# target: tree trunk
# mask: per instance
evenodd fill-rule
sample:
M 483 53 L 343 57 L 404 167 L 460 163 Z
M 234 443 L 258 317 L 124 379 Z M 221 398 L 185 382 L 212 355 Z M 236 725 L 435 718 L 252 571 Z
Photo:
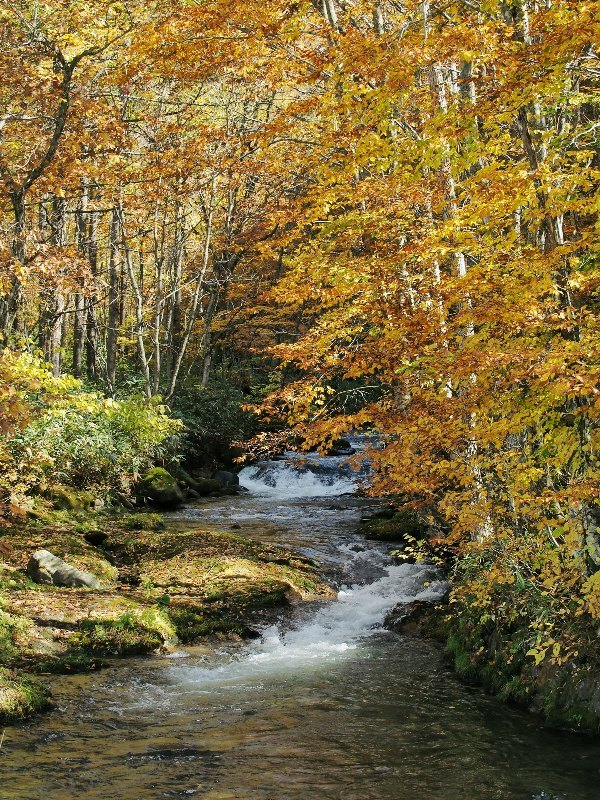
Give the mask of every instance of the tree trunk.
M 138 352 L 144 376 L 144 389 L 146 398 L 150 399 L 152 395 L 151 374 L 144 341 L 144 302 L 142 292 L 140 288 L 140 283 L 135 273 L 131 251 L 126 232 L 123 208 L 119 205 L 119 218 L 126 266 L 135 299 L 136 317 L 136 322 L 135 331 L 138 348 Z
M 26 214 L 25 189 L 15 189 L 9 192 L 14 215 L 13 236 L 11 242 L 11 255 L 23 266 L 26 262 Z M 12 285 L 6 297 L 0 300 L 0 330 L 7 336 L 20 328 L 19 319 L 19 314 L 22 298 L 22 287 L 18 278 L 14 278 Z
M 49 347 L 49 360 L 52 365 L 53 374 L 57 377 L 61 374 L 64 315 L 66 303 L 65 298 L 60 289 L 56 287 L 54 295 Z M 67 243 L 66 216 L 66 202 L 64 198 L 54 197 L 52 206 L 51 221 L 51 241 L 54 247 L 65 247 Z
M 75 377 L 80 377 L 82 371 L 83 355 L 85 340 L 85 298 L 83 292 L 78 292 L 75 296 L 75 308 L 73 328 L 73 355 L 72 370 Z M 84 181 L 79 209 L 76 216 L 76 229 L 78 250 L 83 256 L 87 256 L 88 243 L 87 239 L 88 221 L 87 216 L 88 194 L 87 182 Z M 80 277 L 79 281 L 83 289 L 84 280 Z
M 98 381 L 97 349 L 98 345 L 98 330 L 96 318 L 96 305 L 97 301 L 96 282 L 98 267 L 98 257 L 97 228 L 98 222 L 96 213 L 90 213 L 89 220 L 87 251 L 92 283 L 92 288 L 88 295 L 85 314 L 86 336 L 86 370 L 88 378 L 92 381 Z
M 109 287 L 106 344 L 106 373 L 107 389 L 110 395 L 114 397 L 116 378 L 117 344 L 120 318 L 119 285 L 120 270 L 119 265 L 119 211 L 115 208 L 112 213 L 109 246 Z
M 198 314 L 199 303 L 209 263 L 213 229 L 213 223 L 214 203 L 216 187 L 216 180 L 213 179 L 210 201 L 208 207 L 206 225 L 206 233 L 203 254 L 202 267 L 197 277 L 194 294 L 185 331 L 171 372 L 169 387 L 166 398 L 167 402 L 171 400 L 174 394 L 180 370 L 193 330 Z M 202 381 L 202 386 L 205 387 L 205 373 L 207 383 L 210 370 L 210 361 L 206 366 L 206 350 L 204 350 L 205 357 Z M 208 330 L 210 336 L 211 314 Z M 205 326 L 204 337 L 207 331 Z M 209 301 L 209 311 L 211 306 Z
M 185 240 L 185 222 L 183 206 L 178 202 L 176 213 L 176 222 L 173 246 L 171 270 L 172 274 L 172 294 L 167 334 L 169 345 L 168 381 L 170 386 L 174 385 L 178 368 L 178 354 L 181 348 L 182 328 L 182 293 L 181 289 L 183 260 Z
M 385 23 L 381 3 L 377 0 L 375 3 L 373 11 L 373 23 L 375 32 L 377 36 L 382 36 L 385 32 Z

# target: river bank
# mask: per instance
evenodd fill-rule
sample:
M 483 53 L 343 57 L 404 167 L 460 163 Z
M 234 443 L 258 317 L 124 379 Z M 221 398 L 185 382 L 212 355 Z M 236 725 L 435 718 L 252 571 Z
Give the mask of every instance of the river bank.
M 97 670 L 114 657 L 137 655 L 172 649 L 177 642 L 188 644 L 202 637 L 247 638 L 257 635 L 253 626 L 266 622 L 274 610 L 296 600 L 332 597 L 333 591 L 318 575 L 314 562 L 295 553 L 234 534 L 196 529 L 186 531 L 167 529 L 161 515 L 147 513 L 47 512 L 23 524 L 4 529 L 0 537 L 0 721 L 11 722 L 52 706 L 52 700 L 39 676 Z M 102 582 L 99 590 L 55 587 L 32 583 L 25 570 L 32 552 L 44 548 L 81 570 L 93 573 Z
M 305 556 L 282 548 L 287 539 L 271 544 L 275 531 L 253 523 L 245 498 L 227 498 L 224 506 L 220 500 L 206 501 L 200 511 L 191 507 L 169 516 L 167 530 L 163 516 L 155 513 L 47 511 L 0 534 L 0 721 L 12 722 L 52 707 L 52 699 L 44 684 L 44 675 L 83 673 L 103 668 L 111 658 L 163 652 L 210 637 L 218 640 L 249 639 L 290 601 L 333 597 L 335 593 L 322 574 L 331 571 L 326 548 L 305 549 Z M 529 586 L 491 585 L 487 577 L 477 585 L 479 573 L 472 557 L 455 561 L 448 574 L 453 583 L 449 605 L 423 605 L 425 620 L 419 620 L 419 609 L 405 622 L 402 607 L 390 625 L 394 630 L 434 637 L 440 642 L 454 671 L 466 684 L 478 684 L 507 703 L 520 705 L 540 716 L 548 726 L 592 734 L 600 733 L 600 657 L 597 633 L 583 618 L 562 616 L 563 628 L 549 636 L 557 616 L 546 595 L 546 627 L 538 626 L 540 596 Z M 47 548 L 70 563 L 97 576 L 103 584 L 101 590 L 69 589 L 35 584 L 26 575 L 27 560 L 37 548 Z M 379 512 L 359 527 L 359 533 L 374 541 L 390 540 L 396 562 L 414 558 L 415 523 L 409 532 L 410 548 L 398 550 L 395 522 Z M 292 481 L 287 465 L 277 462 L 278 492 Z M 314 491 L 319 482 L 314 474 L 303 474 L 304 491 Z M 549 639 L 547 658 L 537 659 L 536 645 Z M 341 493 L 349 487 L 344 477 L 333 488 Z M 329 508 L 334 515 L 349 507 L 337 504 Z M 317 530 L 309 535 L 313 547 Z
M 432 516 L 414 511 L 409 504 L 404 510 L 389 507 L 365 520 L 361 527 L 368 539 L 389 542 L 398 561 L 420 558 L 439 564 L 448 577 L 450 588 L 447 605 L 435 607 L 425 604 L 405 608 L 401 606 L 389 617 L 393 630 L 433 637 L 443 645 L 449 664 L 461 680 L 468 684 L 480 686 L 506 703 L 521 706 L 539 716 L 548 727 L 595 735 L 600 734 L 600 640 L 597 623 L 570 591 L 570 587 L 548 580 L 548 564 L 542 559 L 525 564 L 517 558 L 507 559 L 499 545 L 475 542 L 459 543 L 449 530 L 444 531 L 426 523 Z

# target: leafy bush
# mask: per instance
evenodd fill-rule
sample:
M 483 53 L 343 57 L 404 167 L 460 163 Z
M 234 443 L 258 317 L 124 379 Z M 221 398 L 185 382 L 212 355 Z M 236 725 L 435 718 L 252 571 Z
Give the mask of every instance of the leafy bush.
M 182 428 L 181 423 L 169 417 L 166 408 L 157 401 L 148 402 L 141 398 L 116 401 L 84 390 L 81 382 L 72 378 L 54 378 L 46 365 L 32 356 L 4 351 L 0 360 L 0 421 L 6 434 L 0 449 L 0 465 L 3 469 L 0 481 L 0 491 L 14 508 L 27 507 L 27 493 L 32 490 L 42 490 L 52 482 L 105 492 L 111 489 L 127 491 L 141 472 L 166 453 L 169 439 Z M 2 384 L 9 377 L 11 381 L 12 394 L 8 395 Z

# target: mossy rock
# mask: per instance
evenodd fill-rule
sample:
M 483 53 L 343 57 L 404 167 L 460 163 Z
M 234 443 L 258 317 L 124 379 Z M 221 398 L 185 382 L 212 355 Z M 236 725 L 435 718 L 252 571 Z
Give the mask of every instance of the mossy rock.
M 31 671 L 38 674 L 49 674 L 56 675 L 85 673 L 98 670 L 108 666 L 109 662 L 105 661 L 101 658 L 93 656 L 75 649 L 73 652 L 69 651 L 61 655 L 40 657 L 31 665 L 26 666 Z
M 157 650 L 163 646 L 164 638 L 158 631 L 153 630 L 139 622 L 130 614 L 124 614 L 120 617 L 115 619 L 85 620 L 81 623 L 79 632 L 73 635 L 70 643 L 72 652 L 80 651 L 93 656 L 124 656 L 146 654 Z
M 401 508 L 392 513 L 387 509 L 374 515 L 369 519 L 361 523 L 365 537 L 370 540 L 385 542 L 404 542 L 408 540 L 422 540 L 426 538 L 428 533 L 428 525 L 420 512 L 410 508 Z
M 177 466 L 171 470 L 179 482 L 190 492 L 192 497 L 196 496 L 203 497 L 214 495 L 220 495 L 225 493 L 224 486 L 218 479 L 197 475 L 192 476 L 185 470 L 181 467 Z
M 60 484 L 49 487 L 46 491 L 46 494 L 51 501 L 54 507 L 59 510 L 74 511 L 88 510 L 93 507 L 96 499 L 92 493 L 84 491 L 77 491 L 72 487 Z
M 215 617 L 208 615 L 203 607 L 191 604 L 179 604 L 171 606 L 168 610 L 168 614 L 175 627 L 179 640 L 185 644 L 191 643 L 201 638 L 217 635 L 238 638 L 252 638 L 256 635 L 250 628 L 236 621 L 227 620 L 221 617 Z
M 43 684 L 36 680 L 21 675 L 13 671 L 5 669 L 0 669 L 0 722 L 7 723 L 23 719 L 52 707 L 49 691 Z
M 137 492 L 139 496 L 157 506 L 166 509 L 173 509 L 178 507 L 184 503 L 184 495 L 179 485 L 173 476 L 166 470 L 160 467 L 156 467 L 149 470 L 140 481 L 137 487 Z

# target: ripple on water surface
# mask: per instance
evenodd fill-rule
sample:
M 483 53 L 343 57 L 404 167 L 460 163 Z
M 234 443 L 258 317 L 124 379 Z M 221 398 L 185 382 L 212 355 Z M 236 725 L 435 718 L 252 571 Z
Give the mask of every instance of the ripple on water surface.
M 59 710 L 29 724 L 8 730 L 0 755 L 0 800 L 155 800 L 196 797 L 211 800 L 597 800 L 600 796 L 600 744 L 592 740 L 542 730 L 537 720 L 459 683 L 444 665 L 439 649 L 426 641 L 405 639 L 379 629 L 384 615 L 398 601 L 437 593 L 436 576 L 421 567 L 389 567 L 382 546 L 361 544 L 355 532 L 363 501 L 353 498 L 316 499 L 264 496 L 213 501 L 179 515 L 174 524 L 211 524 L 224 530 L 235 517 L 247 533 L 312 552 L 337 565 L 338 576 L 356 584 L 343 591 L 339 600 L 308 611 L 300 608 L 285 629 L 269 628 L 260 642 L 188 649 L 169 657 L 129 661 L 97 674 L 55 679 L 53 686 Z

